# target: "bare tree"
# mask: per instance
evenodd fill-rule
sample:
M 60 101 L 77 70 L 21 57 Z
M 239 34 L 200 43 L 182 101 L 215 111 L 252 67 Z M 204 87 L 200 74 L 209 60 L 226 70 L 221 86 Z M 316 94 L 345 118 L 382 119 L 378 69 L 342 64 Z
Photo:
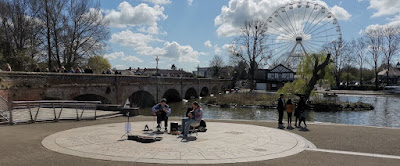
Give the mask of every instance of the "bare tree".
M 0 29 L 1 29 L 0 42 L 7 48 L 3 48 L 7 51 L 3 52 L 5 56 L 4 60 L 11 64 L 15 70 L 25 70 L 34 63 L 34 59 L 39 50 L 35 47 L 41 42 L 38 39 L 38 22 L 35 18 L 31 16 L 33 12 L 30 7 L 30 0 L 0 0 L 0 18 L 1 22 Z
M 395 54 L 396 55 L 399 51 L 400 47 L 399 48 L 400 41 L 400 37 L 399 33 L 400 33 L 399 27 L 393 26 L 386 26 L 381 29 L 381 33 L 383 40 L 382 48 L 382 52 L 385 57 L 385 59 L 387 66 L 387 78 L 386 82 L 388 86 L 389 84 L 389 71 L 391 66 L 390 64 L 391 60 Z
M 351 43 L 349 43 L 345 42 L 343 46 L 343 51 L 342 58 L 344 62 L 344 66 L 346 67 L 346 87 L 350 86 L 349 85 L 350 79 L 350 70 L 353 65 L 353 64 L 356 60 L 356 58 L 357 57 L 353 56 L 354 52 L 354 49 L 351 49 Z
M 324 48 L 325 52 L 330 53 L 334 64 L 334 69 L 336 69 L 332 71 L 333 76 L 334 76 L 336 88 L 340 86 L 341 79 L 341 76 L 343 72 L 343 68 L 344 66 L 345 60 L 342 56 L 344 53 L 348 51 L 347 45 L 344 41 L 344 43 L 341 43 L 337 41 L 333 41 L 325 46 Z
M 375 29 L 367 29 L 364 33 L 366 38 L 366 42 L 368 46 L 368 50 L 371 55 L 372 59 L 372 66 L 374 70 L 375 78 L 375 89 L 377 90 L 379 89 L 378 70 L 380 63 L 379 61 L 381 56 L 381 50 L 383 42 L 383 38 L 381 34 L 382 30 L 379 28 Z
M 216 54 L 210 62 L 210 65 L 209 65 L 212 69 L 213 73 L 213 77 L 219 77 L 221 75 L 221 71 L 222 67 L 224 67 L 225 64 L 222 57 L 217 55 Z
M 237 38 L 235 40 L 231 46 L 229 50 L 230 54 L 235 57 L 244 62 L 249 66 L 249 75 L 248 79 L 250 83 L 250 89 L 253 90 L 255 86 L 254 83 L 255 73 L 259 65 L 262 65 L 262 62 L 267 60 L 267 55 L 266 57 L 267 49 L 266 41 L 267 35 L 266 37 L 267 26 L 266 22 L 258 20 L 251 21 L 246 21 L 244 25 L 241 29 L 241 35 Z
M 355 52 L 357 56 L 357 60 L 359 64 L 360 75 L 359 82 L 360 80 L 360 85 L 363 85 L 363 65 L 366 60 L 366 53 L 367 45 L 365 37 L 361 37 L 356 40 L 353 40 L 351 45 Z
M 99 55 L 103 49 L 104 50 L 105 41 L 108 39 L 109 35 L 108 22 L 103 16 L 100 8 L 98 4 L 93 3 L 89 0 L 70 0 L 70 5 L 68 5 L 67 9 L 69 13 L 69 18 L 65 23 L 64 27 L 66 27 L 65 35 L 63 44 L 65 49 L 63 55 L 63 62 L 68 66 L 72 66 L 86 59 L 91 56 Z

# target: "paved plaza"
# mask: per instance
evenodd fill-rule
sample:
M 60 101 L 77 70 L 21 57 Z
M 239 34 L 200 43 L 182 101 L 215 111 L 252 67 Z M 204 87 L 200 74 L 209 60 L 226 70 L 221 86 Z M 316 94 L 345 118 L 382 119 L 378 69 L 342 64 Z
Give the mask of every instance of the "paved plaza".
M 163 137 L 162 141 L 146 144 L 128 140 L 120 141 L 121 137 L 124 133 L 124 123 L 109 124 L 85 127 L 73 129 L 56 133 L 45 138 L 41 143 L 48 149 L 61 153 L 82 157 L 105 160 L 140 162 L 146 163 L 175 164 L 205 164 L 228 163 L 259 161 L 289 156 L 301 152 L 307 148 L 316 148 L 313 144 L 296 134 L 276 129 L 259 126 L 227 123 L 212 122 L 207 124 L 208 131 L 204 133 L 199 133 L 197 141 L 183 142 L 177 135 L 163 134 L 156 135 Z M 132 133 L 142 135 L 153 135 L 153 132 L 142 132 L 143 128 L 147 124 L 151 126 L 149 122 L 134 122 L 132 125 Z
M 128 166 L 132 165 L 139 166 L 146 166 L 165 165 L 166 163 L 158 164 L 154 162 L 148 163 L 137 161 L 133 162 L 133 157 L 119 158 L 114 156 L 131 156 L 138 151 L 134 148 L 120 146 L 121 150 L 112 148 L 111 144 L 132 145 L 139 146 L 143 145 L 154 146 L 159 145 L 163 146 L 182 145 L 189 147 L 196 147 L 214 136 L 214 125 L 223 124 L 230 124 L 224 128 L 226 132 L 218 134 L 230 135 L 230 139 L 239 139 L 238 134 L 250 133 L 249 139 L 254 140 L 256 135 L 260 140 L 266 137 L 260 137 L 261 133 L 275 132 L 276 126 L 276 121 L 217 120 L 206 120 L 209 130 L 205 133 L 199 133 L 198 140 L 191 142 L 182 142 L 175 136 L 163 134 L 164 140 L 149 144 L 141 144 L 131 141 L 118 141 L 124 133 L 124 123 L 127 117 L 117 117 L 108 119 L 75 121 L 63 121 L 46 123 L 24 124 L 9 126 L 0 126 L 0 154 L 1 158 L 0 165 L 43 166 L 51 165 L 64 166 L 85 166 L 89 165 L 104 166 Z M 300 143 L 306 139 L 316 146 L 307 148 L 295 146 L 295 150 L 288 150 L 296 154 L 291 155 L 286 152 L 280 153 L 288 156 L 277 156 L 273 159 L 253 160 L 249 157 L 243 157 L 242 161 L 231 160 L 231 162 L 210 164 L 209 165 L 243 166 L 288 165 L 288 163 L 298 166 L 342 166 L 346 165 L 379 166 L 383 165 L 394 166 L 400 165 L 400 146 L 399 142 L 400 134 L 400 129 L 355 126 L 324 123 L 315 123 L 309 122 L 309 131 L 302 131 L 298 129 L 290 130 L 280 130 L 277 134 L 281 136 L 285 135 L 300 139 Z M 105 128 L 109 128 L 103 134 L 95 130 L 87 132 L 75 137 L 76 141 L 67 140 L 63 143 L 70 142 L 70 147 L 66 148 L 58 146 L 59 150 L 72 148 L 71 142 L 76 142 L 76 148 L 81 147 L 80 151 L 74 151 L 75 155 L 48 149 L 48 146 L 43 146 L 43 141 L 59 134 L 87 129 Z M 136 124 L 141 131 L 144 123 L 152 127 L 153 117 L 139 116 L 132 118 L 133 134 L 137 134 Z M 246 151 L 252 151 L 251 147 L 239 145 L 249 142 L 237 142 L 227 145 L 230 141 L 220 138 L 227 143 L 220 141 L 215 147 L 227 144 L 226 148 L 241 147 Z M 93 155 L 93 149 L 87 148 L 87 153 L 82 143 L 92 146 L 100 156 L 105 158 L 98 159 L 88 155 Z M 262 150 L 269 146 L 266 144 L 252 149 L 258 153 L 268 153 Z M 261 129 L 267 131 L 247 132 L 248 126 Z M 174 149 L 181 154 L 188 151 L 184 149 Z M 124 155 L 112 153 L 124 150 L 126 151 Z M 281 144 L 292 139 L 284 139 L 277 144 Z M 171 118 L 170 121 L 179 121 L 179 118 Z M 272 143 L 274 138 L 265 138 Z M 239 152 L 232 155 L 245 155 Z M 165 148 L 156 147 L 160 150 L 166 150 Z M 237 125 L 244 127 L 236 129 Z M 104 149 L 111 152 L 104 153 Z M 163 158 L 158 160 L 167 162 Z M 205 164 L 192 164 L 196 166 Z M 168 140 L 171 145 L 166 144 Z M 113 132 L 115 136 L 110 136 Z M 214 153 L 216 157 L 221 157 Z M 194 150 L 202 150 L 190 148 Z

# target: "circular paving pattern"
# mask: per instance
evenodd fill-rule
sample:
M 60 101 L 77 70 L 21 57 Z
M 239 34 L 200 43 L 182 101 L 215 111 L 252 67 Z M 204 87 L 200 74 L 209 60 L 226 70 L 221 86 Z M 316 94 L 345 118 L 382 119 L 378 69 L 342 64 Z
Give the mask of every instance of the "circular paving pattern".
M 207 122 L 208 131 L 204 133 L 198 133 L 197 140 L 188 142 L 181 142 L 181 138 L 175 135 L 164 134 L 158 135 L 163 137 L 162 141 L 146 144 L 128 140 L 121 140 L 121 136 L 125 133 L 124 128 L 125 124 L 121 123 L 91 126 L 68 130 L 56 133 L 45 138 L 42 142 L 43 146 L 51 150 L 61 153 L 75 156 L 105 160 L 139 162 L 147 163 L 178 164 L 206 164 L 229 163 L 259 161 L 289 156 L 299 153 L 307 148 L 315 148 L 314 145 L 302 137 L 292 133 L 281 130 L 253 125 L 226 123 Z M 132 122 L 132 134 L 143 135 L 152 135 L 152 133 L 146 133 L 142 131 L 147 123 L 151 128 L 154 122 Z

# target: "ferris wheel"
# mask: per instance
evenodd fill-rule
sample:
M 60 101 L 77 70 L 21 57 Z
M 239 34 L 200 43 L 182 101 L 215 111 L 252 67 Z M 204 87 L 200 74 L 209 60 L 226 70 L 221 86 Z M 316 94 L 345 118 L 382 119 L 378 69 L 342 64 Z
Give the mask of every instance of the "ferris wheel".
M 290 3 L 276 10 L 267 20 L 267 45 L 269 53 L 275 57 L 274 61 L 277 63 L 283 64 L 287 67 L 295 71 L 296 71 L 301 60 L 301 58 L 308 54 L 316 53 L 320 53 L 326 45 L 333 42 L 337 42 L 341 47 L 342 39 L 341 29 L 338 21 L 332 12 L 326 6 L 310 1 L 299 1 Z

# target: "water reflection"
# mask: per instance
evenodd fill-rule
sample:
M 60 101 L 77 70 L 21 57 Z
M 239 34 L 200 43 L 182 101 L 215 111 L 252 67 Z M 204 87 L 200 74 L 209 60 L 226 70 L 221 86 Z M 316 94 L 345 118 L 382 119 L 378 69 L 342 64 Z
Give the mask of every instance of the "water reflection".
M 363 102 L 371 104 L 375 106 L 375 110 L 365 111 L 352 111 L 330 112 L 310 112 L 308 115 L 308 121 L 326 122 L 347 124 L 356 125 L 375 126 L 396 127 L 400 127 L 400 97 L 394 96 L 375 96 L 345 95 L 339 95 L 337 99 L 338 101 L 347 102 Z M 277 110 L 273 109 L 261 109 L 239 108 L 225 108 L 209 107 L 203 104 L 204 112 L 203 117 L 207 119 L 230 119 L 253 120 L 278 120 L 278 115 Z M 183 117 L 186 112 L 187 107 L 190 106 L 190 101 L 187 103 L 179 102 L 169 104 L 172 108 L 172 116 L 177 117 Z M 145 115 L 151 115 L 151 109 L 147 108 L 142 111 Z M 287 119 L 286 114 L 283 119 Z

